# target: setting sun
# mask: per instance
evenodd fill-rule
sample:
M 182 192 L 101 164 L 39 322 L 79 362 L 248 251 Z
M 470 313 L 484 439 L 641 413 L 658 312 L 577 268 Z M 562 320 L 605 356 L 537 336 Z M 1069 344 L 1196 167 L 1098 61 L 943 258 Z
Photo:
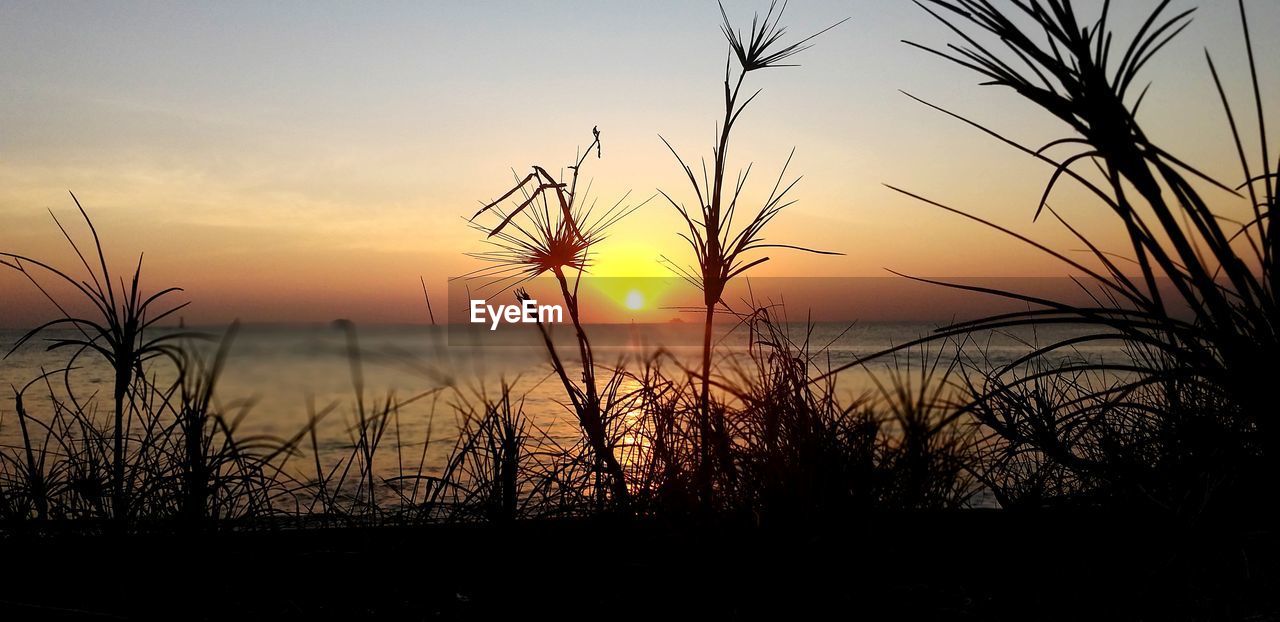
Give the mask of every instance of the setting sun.
M 625 305 L 628 309 L 637 310 L 644 308 L 645 300 L 644 296 L 640 291 L 633 289 L 627 293 L 625 300 Z

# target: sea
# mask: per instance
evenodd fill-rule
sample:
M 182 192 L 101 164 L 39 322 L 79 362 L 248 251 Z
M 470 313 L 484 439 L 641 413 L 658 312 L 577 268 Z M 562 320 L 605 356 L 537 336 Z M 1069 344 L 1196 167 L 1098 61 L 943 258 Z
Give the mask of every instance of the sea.
M 329 465 L 349 455 L 361 412 L 376 412 L 390 402 L 397 414 L 384 433 L 380 468 L 388 476 L 401 469 L 436 471 L 444 465 L 462 429 L 505 384 L 535 429 L 560 442 L 569 442 L 579 433 L 562 386 L 552 372 L 546 347 L 540 340 L 514 340 L 517 346 L 475 341 L 445 326 L 353 326 L 339 323 L 320 325 L 244 325 L 230 335 L 225 326 L 183 329 L 201 335 L 180 340 L 208 367 L 221 347 L 227 353 L 213 393 L 215 409 L 241 438 L 293 439 L 314 422 L 321 460 Z M 10 451 L 22 445 L 15 414 L 15 395 L 22 390 L 29 415 L 46 420 L 72 389 L 79 402 L 105 422 L 111 411 L 112 369 L 98 353 L 67 347 L 49 349 L 61 339 L 84 338 L 74 330 L 50 330 L 15 348 L 25 331 L 0 329 L 4 357 L 0 365 L 0 443 Z M 877 382 L 896 372 L 919 381 L 921 370 L 944 370 L 960 357 L 995 365 L 1006 364 L 1041 346 L 1088 332 L 1084 327 L 1052 326 L 971 335 L 962 343 L 953 340 L 927 342 L 835 373 L 837 392 L 847 400 L 877 392 Z M 815 376 L 845 367 L 872 355 L 937 334 L 938 324 L 877 322 L 873 323 L 794 323 L 781 326 L 783 336 L 797 347 L 808 347 Z M 647 326 L 604 324 L 584 327 L 596 347 L 594 356 L 603 378 L 611 368 L 631 368 L 654 356 L 694 369 L 701 356 L 701 327 L 696 324 Z M 714 335 L 721 370 L 747 362 L 750 351 L 768 340 L 727 321 Z M 1099 342 L 1075 347 L 1068 356 L 1092 360 L 1115 360 L 1126 355 L 1119 342 Z M 580 367 L 575 340 L 566 328 L 555 335 L 557 351 L 575 375 Z M 159 386 L 173 380 L 173 365 L 159 358 L 147 366 Z M 151 336 L 174 334 L 178 329 L 166 329 Z

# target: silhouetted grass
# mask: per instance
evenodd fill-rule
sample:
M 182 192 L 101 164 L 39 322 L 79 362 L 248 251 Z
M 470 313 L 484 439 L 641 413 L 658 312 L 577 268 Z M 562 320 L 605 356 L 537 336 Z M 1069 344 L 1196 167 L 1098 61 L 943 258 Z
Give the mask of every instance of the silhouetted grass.
M 829 369 L 827 345 L 810 343 L 808 331 L 794 336 L 795 326 L 783 321 L 775 307 L 763 306 L 741 320 L 740 329 L 749 332 L 750 350 L 713 368 L 712 409 L 727 422 L 725 459 L 714 462 L 712 476 L 718 487 L 715 511 L 761 523 L 802 523 L 806 520 L 826 521 L 879 509 L 953 509 L 966 507 L 975 488 L 967 471 L 970 446 L 968 420 L 962 419 L 958 404 L 950 399 L 958 383 L 955 364 L 941 365 L 942 356 L 920 351 L 916 357 L 904 357 L 886 370 L 868 370 L 879 379 L 878 391 L 842 399 L 837 381 L 830 377 L 820 383 L 811 380 Z M 640 416 L 626 433 L 640 449 L 631 487 L 640 504 L 658 515 L 680 515 L 707 508 L 700 498 L 699 372 L 683 368 L 679 361 L 661 350 L 648 359 L 637 373 Z
M 131 499 L 128 521 L 174 520 L 194 525 L 297 518 L 310 525 L 362 525 L 580 517 L 621 510 L 641 516 L 683 516 L 706 507 L 698 482 L 702 456 L 700 375 L 662 351 L 606 369 L 609 378 L 593 393 L 579 387 L 548 343 L 553 374 L 567 386 L 583 435 L 564 446 L 525 416 L 522 398 L 504 383 L 496 395 L 440 387 L 403 399 L 391 394 L 370 401 L 365 385 L 363 356 L 354 326 L 344 322 L 353 394 L 349 404 L 309 405 L 310 422 L 287 438 L 239 433 L 251 402 L 219 402 L 216 389 L 236 332 L 235 325 L 208 355 L 170 331 L 138 337 L 166 344 L 165 355 L 134 361 L 121 442 L 126 451 L 115 465 L 115 422 L 97 417 L 97 396 L 78 396 L 74 352 L 65 368 L 42 374 L 15 394 L 22 447 L 0 453 L 0 508 L 15 521 L 119 518 L 112 505 L 117 467 L 126 479 L 117 487 Z M 964 434 L 945 397 L 952 369 L 920 376 L 916 385 L 904 375 L 891 376 L 879 394 L 842 404 L 834 380 L 814 384 L 825 349 L 795 342 L 772 308 L 761 307 L 739 321 L 753 344 L 744 361 L 731 358 L 713 376 L 712 409 L 728 423 L 712 476 L 718 484 L 716 511 L 756 522 L 777 522 L 877 508 L 963 507 L 969 491 L 963 474 Z M 437 473 L 427 461 L 436 409 L 443 395 L 459 423 L 454 449 Z M 423 444 L 401 436 L 401 412 L 431 402 Z M 323 450 L 318 422 L 346 409 L 346 443 Z M 54 411 L 38 417 L 28 411 L 27 392 L 42 386 Z M 576 410 L 588 399 L 597 401 L 595 424 Z M 55 349 L 68 341 L 54 336 Z
M 1225 92 L 1210 61 L 1210 72 L 1224 103 L 1231 139 L 1238 146 L 1244 175 L 1243 196 L 1162 149 L 1143 132 L 1137 116 L 1143 93 L 1134 91 L 1142 68 L 1188 24 L 1192 10 L 1170 15 L 1167 1 L 1158 3 L 1138 29 L 1128 37 L 1110 31 L 1108 1 L 1095 19 L 1085 19 L 1069 1 L 1053 0 L 999 5 L 985 0 L 927 1 L 920 4 L 965 41 L 945 49 L 917 45 L 981 74 L 989 85 L 1008 87 L 1073 130 L 1073 134 L 1033 150 L 973 121 L 946 113 L 1054 167 L 1037 213 L 1048 211 L 1085 249 L 1092 262 L 1078 260 L 995 223 L 906 191 L 901 192 L 1009 235 L 1063 262 L 1097 304 L 1082 306 L 992 288 L 919 280 L 1027 303 L 1032 309 L 948 326 L 924 341 L 1026 326 L 1083 325 L 1092 331 L 1055 343 L 1033 345 L 1025 357 L 1005 367 L 978 362 L 971 371 L 987 379 L 972 386 L 972 406 L 993 434 L 993 454 L 985 459 L 996 478 L 1010 478 L 1017 483 L 995 485 L 1008 500 L 1048 502 L 1072 499 L 1139 499 L 1174 514 L 1193 516 L 1216 507 L 1274 507 L 1272 496 L 1250 494 L 1263 474 L 1276 473 L 1273 377 L 1280 376 L 1273 210 L 1276 200 L 1274 174 L 1256 174 L 1257 159 L 1248 157 Z M 1110 209 L 1131 246 L 1128 257 L 1099 247 L 1047 204 L 1057 183 L 1070 178 Z M 1072 355 L 1078 345 L 1108 341 L 1127 345 L 1129 360 L 1086 360 Z M 1250 48 L 1263 171 L 1270 170 L 1263 101 Z M 1215 211 L 1202 191 L 1213 192 L 1213 201 L 1247 200 L 1246 217 L 1234 218 Z M 1058 161 L 1046 154 L 1052 149 L 1078 147 L 1077 153 Z M 1248 43 L 1248 23 L 1243 2 L 1239 3 Z
M 606 433 L 610 412 L 596 376 L 598 368 L 590 341 L 583 326 L 578 300 L 578 283 L 590 264 L 590 254 L 605 237 L 608 229 L 638 208 L 624 205 L 627 194 L 602 213 L 594 213 L 595 202 L 587 196 L 589 189 L 579 196 L 578 183 L 582 167 L 593 150 L 602 158 L 599 128 L 593 128 L 593 142 L 576 158 L 569 182 L 557 181 L 542 166 L 534 165 L 532 172 L 499 198 L 483 206 L 469 221 L 474 228 L 486 233 L 486 241 L 495 246 L 496 250 L 471 255 L 494 265 L 469 273 L 464 278 L 487 280 L 486 286 L 502 291 L 542 274 L 551 273 L 556 278 L 565 307 L 574 328 L 582 370 L 580 383 L 572 380 L 545 326 L 538 324 L 554 370 L 561 382 L 594 457 L 606 474 L 615 505 L 625 509 L 630 503 L 624 473 Z M 489 212 L 501 217 L 501 221 L 493 227 L 476 224 L 475 219 Z M 524 198 L 506 213 L 501 204 L 518 192 Z M 523 290 L 516 290 L 516 297 L 521 303 L 530 298 Z M 615 375 L 602 389 L 606 391 L 620 379 Z M 566 274 L 573 276 L 572 284 Z
M 113 459 L 113 424 L 96 415 L 96 397 L 80 398 L 75 393 L 74 367 L 47 372 L 15 393 L 23 444 L 17 456 L 5 452 L 0 463 L 0 486 L 3 490 L 5 520 L 144 520 L 167 519 L 190 525 L 273 516 L 281 510 L 281 498 L 289 494 L 292 479 L 282 471 L 283 461 L 302 436 L 291 439 L 237 435 L 237 428 L 242 416 L 223 411 L 214 406 L 213 393 L 230 341 L 229 334 L 209 364 L 202 361 L 190 349 L 177 348 L 178 380 L 160 385 L 149 375 L 139 374 L 130 396 L 130 420 L 125 423 L 128 432 L 121 444 L 128 450 L 119 468 Z M 53 412 L 39 418 L 27 412 L 25 394 L 38 385 L 45 390 Z M 124 518 L 115 513 L 113 476 L 122 471 L 127 481 L 119 487 L 130 497 L 131 514 Z M 61 387 L 50 381 L 60 377 Z
M 126 478 L 126 426 L 130 419 L 131 410 L 137 407 L 136 396 L 137 383 L 146 383 L 140 377 L 143 363 L 158 357 L 177 358 L 172 342 L 184 336 L 170 333 L 148 339 L 145 334 L 148 329 L 184 307 L 186 303 L 161 311 L 153 311 L 152 307 L 170 293 L 179 292 L 179 288 L 165 289 L 144 298 L 139 288 L 142 264 L 141 255 L 128 288 L 122 279 L 117 291 L 96 230 L 76 198 L 72 196 L 92 235 L 97 260 L 93 265 L 55 215 L 55 222 L 85 269 L 86 277 L 79 280 L 61 269 L 28 257 L 0 252 L 1 263 L 23 275 L 61 312 L 62 317 L 39 326 L 22 337 L 8 354 L 48 328 L 65 327 L 75 329 L 80 336 L 52 340 L 49 349 L 67 348 L 73 351 L 67 367 L 74 366 L 78 358 L 85 354 L 102 357 L 115 371 L 113 394 L 114 410 L 111 459 L 111 511 L 114 517 L 126 520 L 129 516 L 129 488 Z M 77 317 L 67 310 L 68 301 L 59 301 L 41 282 L 37 274 L 42 274 L 73 288 L 80 301 L 91 303 L 94 315 Z
M 679 234 L 694 251 L 694 265 L 690 268 L 664 257 L 664 262 L 674 271 L 703 292 L 704 312 L 699 426 L 700 493 L 707 504 L 713 503 L 715 460 L 726 462 L 728 441 L 725 420 L 712 404 L 711 379 L 713 352 L 712 337 L 717 309 L 723 305 L 723 292 L 730 281 L 771 258 L 754 256 L 758 251 L 781 248 L 831 255 L 840 254 L 785 244 L 766 243 L 762 236 L 764 228 L 793 202 L 788 195 L 800 179 L 784 182 L 791 159 L 790 154 L 768 196 L 748 223 L 735 233 L 733 219 L 751 171 L 749 164 L 732 183 L 727 179 L 729 144 L 739 117 L 760 91 L 744 97 L 741 89 L 749 72 L 788 66 L 782 62 L 807 49 L 814 38 L 846 20 L 790 45 L 782 43 L 787 29 L 780 24 L 787 5 L 773 1 L 763 19 L 756 15 L 748 33 L 735 28 L 721 3 L 722 31 L 729 45 L 731 58 L 737 61 L 737 75 L 735 80 L 732 63 L 726 63 L 723 85 L 725 104 L 724 116 L 718 127 L 718 140 L 712 151 L 712 172 L 709 179 L 704 159 L 701 179 L 664 137 L 663 140 L 685 173 L 697 202 L 697 208 L 689 208 L 666 193 L 661 193 L 683 218 L 686 231 Z

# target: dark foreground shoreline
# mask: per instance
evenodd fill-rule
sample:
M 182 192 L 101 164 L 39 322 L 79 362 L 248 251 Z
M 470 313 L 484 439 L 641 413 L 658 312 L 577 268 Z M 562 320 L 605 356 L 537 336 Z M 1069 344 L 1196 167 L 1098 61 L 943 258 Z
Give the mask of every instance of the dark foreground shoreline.
M 277 523 L 175 531 L 171 524 L 143 525 L 127 536 L 80 524 L 6 525 L 0 551 L 6 561 L 0 583 L 0 619 L 280 620 L 337 618 L 348 620 L 524 619 L 663 620 L 691 616 L 697 619 L 1072 619 L 1273 619 L 1280 596 L 1276 535 L 1233 524 L 1189 530 L 1160 524 L 1140 516 L 1093 512 L 1016 513 L 974 510 L 949 512 L 877 513 L 837 524 L 760 527 L 609 520 L 523 522 L 506 525 L 463 525 L 300 528 Z

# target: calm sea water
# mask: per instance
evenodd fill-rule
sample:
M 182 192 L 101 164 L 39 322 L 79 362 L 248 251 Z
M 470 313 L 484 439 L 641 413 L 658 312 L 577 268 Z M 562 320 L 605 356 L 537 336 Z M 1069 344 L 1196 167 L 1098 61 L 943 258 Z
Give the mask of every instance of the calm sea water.
M 240 420 L 238 435 L 267 434 L 286 439 L 305 427 L 312 412 L 330 410 L 317 427 L 322 453 L 345 456 L 355 419 L 356 383 L 362 381 L 366 405 L 386 400 L 404 401 L 427 394 L 401 407 L 397 430 L 388 431 L 388 454 L 394 456 L 395 435 L 414 469 L 424 443 L 428 443 L 427 462 L 432 468 L 443 464 L 457 435 L 466 405 L 479 403 L 481 395 L 496 395 L 503 381 L 511 384 L 533 422 L 554 437 L 567 440 L 576 434 L 576 424 L 564 405 L 563 389 L 551 374 L 545 349 L 538 347 L 496 347 L 460 344 L 442 328 L 373 326 L 358 329 L 359 364 L 354 375 L 345 331 L 332 326 L 243 326 L 233 343 L 216 394 L 221 412 Z M 804 325 L 789 325 L 790 339 L 824 349 L 819 364 L 833 368 L 931 333 L 933 325 L 908 323 L 818 324 L 808 331 Z M 588 328 L 599 344 L 595 359 L 605 365 L 636 360 L 654 351 L 660 341 L 677 358 L 693 363 L 699 356 L 700 326 L 660 326 L 637 340 L 635 326 L 601 325 Z M 70 351 L 46 351 L 47 342 L 34 341 L 18 349 L 0 363 L 0 443 L 13 446 L 21 439 L 14 418 L 14 391 L 46 371 L 64 367 Z M 1007 363 L 1028 352 L 1032 344 L 1046 344 L 1082 331 L 1078 328 L 1054 327 L 975 337 L 992 364 Z M 98 410 L 105 416 L 110 410 L 112 371 L 97 355 L 84 354 L 71 375 L 71 384 L 82 400 L 96 393 Z M 892 359 L 840 373 L 838 389 L 850 398 L 872 389 L 871 375 L 885 371 Z M 716 341 L 725 356 L 742 356 L 747 342 L 745 331 L 722 329 Z M 40 383 L 27 392 L 28 411 L 38 417 L 50 413 L 49 390 Z M 1124 355 L 1117 344 L 1102 343 L 1077 349 L 1080 356 L 1110 359 Z M 929 347 L 929 356 L 940 356 L 944 367 L 954 355 L 956 346 L 939 343 Z M 6 353 L 23 332 L 0 329 L 0 342 Z M 898 355 L 897 363 L 919 366 L 921 351 Z M 566 360 L 577 358 L 567 342 L 560 350 Z M 54 377 L 53 393 L 63 395 L 61 375 Z M 213 345 L 196 344 L 204 353 L 212 353 Z M 166 374 L 162 364 L 155 373 Z

